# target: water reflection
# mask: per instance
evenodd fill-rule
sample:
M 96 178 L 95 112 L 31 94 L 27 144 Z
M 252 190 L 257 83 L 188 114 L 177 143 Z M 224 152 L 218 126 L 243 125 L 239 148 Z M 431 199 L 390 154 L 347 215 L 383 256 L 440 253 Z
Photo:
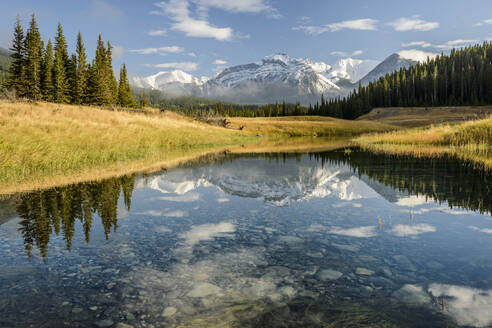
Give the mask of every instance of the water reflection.
M 70 250 L 75 231 L 75 221 L 79 220 L 82 224 L 86 243 L 90 242 L 90 235 L 95 213 L 100 219 L 107 239 L 111 230 L 117 230 L 118 201 L 121 194 L 128 211 L 130 210 L 132 193 L 134 186 L 134 176 L 125 176 L 118 178 L 114 178 L 99 182 L 84 183 L 25 194 L 21 194 L 16 200 L 18 204 L 16 208 L 18 215 L 21 219 L 19 223 L 19 229 L 24 239 L 25 249 L 30 259 L 34 244 L 38 248 L 43 259 L 46 259 L 50 235 L 54 233 L 57 237 L 61 231 L 68 250 Z
M 112 327 L 122 323 L 137 327 L 211 327 L 217 326 L 258 327 L 359 327 L 423 327 L 486 326 L 492 324 L 488 311 L 492 292 L 491 217 L 479 213 L 490 213 L 490 173 L 451 158 L 427 159 L 377 155 L 354 149 L 320 153 L 243 155 L 221 154 L 202 158 L 171 170 L 148 175 L 135 175 L 14 196 L 5 208 L 0 227 L 0 326 L 60 326 L 69 321 L 72 327 Z

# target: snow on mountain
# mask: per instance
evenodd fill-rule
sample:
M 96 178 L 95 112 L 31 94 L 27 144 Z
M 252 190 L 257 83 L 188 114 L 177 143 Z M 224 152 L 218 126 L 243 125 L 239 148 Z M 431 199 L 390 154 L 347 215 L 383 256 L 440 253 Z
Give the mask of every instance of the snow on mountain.
M 378 65 L 379 62 L 374 60 L 362 60 L 358 59 L 346 58 L 347 59 L 342 59 L 336 63 L 328 73 L 328 77 L 333 81 L 337 81 L 341 79 L 346 79 L 353 83 L 357 82 Z
M 142 88 L 147 88 L 164 91 L 169 94 L 182 95 L 192 95 L 201 92 L 201 87 L 210 79 L 206 77 L 198 78 L 180 70 L 175 70 L 171 71 L 163 71 L 147 77 L 134 77 L 132 80 L 134 86 Z
M 280 101 L 294 102 L 299 101 L 304 104 L 308 104 L 318 101 L 321 94 L 330 97 L 344 96 L 357 87 L 359 80 L 364 85 L 388 73 L 417 63 L 409 53 L 393 54 L 380 63 L 373 60 L 363 60 L 350 58 L 342 59 L 332 66 L 322 62 L 315 62 L 309 59 L 293 58 L 283 53 L 279 53 L 265 57 L 259 62 L 229 67 L 224 69 L 211 79 L 205 77 L 199 78 L 179 70 L 161 72 L 147 77 L 135 77 L 132 81 L 136 87 L 148 88 L 160 90 L 169 95 L 190 95 L 228 101 L 248 103 L 260 103 Z
M 360 80 L 363 86 L 367 85 L 372 82 L 389 73 L 393 72 L 402 68 L 407 68 L 412 65 L 418 64 L 418 61 L 412 59 L 406 58 L 399 54 L 395 53 L 388 57 L 382 62 L 379 64 L 372 70 Z
M 261 199 L 270 204 L 278 206 L 286 206 L 294 202 L 330 196 L 342 200 L 349 200 L 380 197 L 375 191 L 364 182 L 357 178 L 349 166 L 325 165 L 303 158 L 300 163 L 295 160 L 288 160 L 280 166 L 274 162 L 262 162 L 260 167 L 255 159 L 244 159 L 216 166 L 209 166 L 188 170 L 178 169 L 169 171 L 166 175 L 157 176 L 147 181 L 147 187 L 168 194 L 175 194 L 182 195 L 198 188 L 214 186 L 226 194 L 242 197 Z

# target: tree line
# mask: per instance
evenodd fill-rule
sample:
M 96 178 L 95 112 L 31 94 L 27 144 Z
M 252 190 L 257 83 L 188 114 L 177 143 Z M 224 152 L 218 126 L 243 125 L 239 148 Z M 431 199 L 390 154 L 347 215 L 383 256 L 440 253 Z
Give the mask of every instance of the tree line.
M 11 60 L 7 79 L 4 83 L 4 88 L 14 91 L 17 97 L 58 103 L 108 105 L 117 105 L 125 107 L 135 107 L 125 65 L 121 66 L 119 81 L 114 77 L 112 62 L 112 46 L 110 42 L 105 43 L 99 35 L 95 57 L 89 64 L 80 30 L 77 36 L 76 53 L 69 56 L 67 49 L 67 43 L 60 23 L 53 44 L 50 38 L 46 44 L 41 37 L 34 13 L 25 34 L 19 16 L 17 16 L 11 49 Z
M 486 41 L 482 44 L 460 49 L 453 49 L 449 55 L 442 54 L 433 59 L 427 58 L 427 61 L 388 74 L 364 87 L 359 84 L 359 88 L 346 97 L 326 100 L 322 98 L 321 103 L 311 107 L 311 114 L 337 117 L 347 119 L 354 119 L 377 107 L 445 106 L 487 105 L 492 104 L 492 43 Z

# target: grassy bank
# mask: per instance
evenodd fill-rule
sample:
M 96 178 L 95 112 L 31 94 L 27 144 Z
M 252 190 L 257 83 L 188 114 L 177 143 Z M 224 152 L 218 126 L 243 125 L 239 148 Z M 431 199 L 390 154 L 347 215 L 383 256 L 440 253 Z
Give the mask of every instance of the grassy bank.
M 492 116 L 485 119 L 456 124 L 444 124 L 422 128 L 418 128 L 366 135 L 359 136 L 354 141 L 366 148 L 375 151 L 383 151 L 387 153 L 402 154 L 411 154 L 417 156 L 439 156 L 445 153 L 451 154 L 463 159 L 482 164 L 492 169 Z
M 298 136 L 353 136 L 364 132 L 385 131 L 394 129 L 388 125 L 371 122 L 354 122 L 318 117 L 300 117 L 248 119 L 234 118 L 230 129 L 211 126 L 168 111 L 162 113 L 152 110 L 142 113 L 109 111 L 94 107 L 63 105 L 48 103 L 12 103 L 0 100 L 0 194 L 4 194 L 108 177 L 143 170 L 156 170 L 169 167 L 204 154 L 240 145 L 256 144 L 255 146 L 239 147 L 236 151 L 251 152 L 257 150 L 284 151 L 288 149 L 322 149 L 327 140 L 305 138 L 301 141 L 282 141 L 285 137 Z M 260 139 L 257 135 L 269 137 Z
M 492 106 L 459 106 L 455 107 L 403 107 L 375 108 L 369 113 L 358 118 L 357 120 L 374 121 L 407 128 L 414 127 L 420 127 L 452 122 L 457 123 L 473 120 L 482 119 L 492 115 Z
M 230 118 L 232 128 L 239 128 L 242 126 L 244 131 L 249 133 L 272 137 L 303 137 L 307 136 L 316 137 L 347 137 L 359 135 L 363 133 L 379 132 L 384 131 L 391 131 L 396 129 L 395 127 L 387 124 L 371 121 L 352 121 L 320 116 L 290 116 L 286 117 L 252 118 L 242 118 L 240 117 Z
M 107 111 L 98 108 L 40 103 L 16 103 L 0 102 L 0 192 L 3 193 L 64 183 L 104 177 L 124 172 L 140 170 L 153 166 L 157 167 L 200 155 L 207 151 L 226 146 L 252 142 L 258 139 L 248 134 L 202 124 L 170 112 L 162 114 L 146 114 Z

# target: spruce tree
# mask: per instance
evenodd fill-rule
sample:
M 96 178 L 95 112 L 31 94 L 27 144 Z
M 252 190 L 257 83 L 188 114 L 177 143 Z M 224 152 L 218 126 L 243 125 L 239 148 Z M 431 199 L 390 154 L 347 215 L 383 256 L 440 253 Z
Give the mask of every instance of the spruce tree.
M 54 67 L 53 71 L 54 89 L 54 101 L 61 103 L 66 103 L 69 101 L 69 97 L 68 92 L 69 88 L 67 76 L 68 60 L 68 56 L 67 47 L 61 24 L 58 24 L 58 30 L 57 35 L 55 41 L 55 46 Z
M 41 98 L 41 74 L 42 48 L 42 43 L 41 38 L 34 14 L 32 14 L 32 18 L 28 32 L 27 30 L 25 41 L 26 57 L 25 70 L 26 68 L 25 94 L 29 99 L 37 100 Z
M 110 97 L 109 85 L 107 82 L 107 68 L 106 57 L 107 53 L 101 35 L 99 35 L 95 58 L 93 60 L 89 71 L 88 94 L 89 102 L 93 104 L 100 105 L 105 105 L 109 104 L 109 95 Z
M 70 101 L 71 103 L 75 103 L 75 99 L 74 95 L 76 94 L 77 90 L 77 56 L 73 53 L 68 62 L 67 71 L 68 92 L 70 96 Z
M 87 86 L 88 76 L 87 57 L 85 51 L 85 49 L 80 31 L 78 33 L 76 50 L 77 56 L 76 81 L 76 89 L 74 94 L 74 98 L 73 102 L 77 104 L 84 103 L 88 102 L 87 97 Z
M 130 107 L 134 106 L 134 102 L 133 99 L 130 85 L 128 80 L 127 73 L 126 65 L 124 64 L 123 64 L 120 70 L 120 77 L 118 91 L 118 104 L 123 107 Z
M 41 69 L 41 84 L 42 98 L 47 101 L 54 101 L 53 71 L 53 48 L 51 40 L 48 41 L 44 54 Z
M 25 67 L 26 53 L 25 46 L 24 33 L 21 24 L 20 17 L 17 15 L 12 46 L 10 49 L 12 53 L 11 55 L 12 61 L 9 71 L 9 77 L 5 84 L 6 88 L 10 89 L 15 90 L 17 96 L 25 96 Z
M 112 47 L 110 42 L 108 40 L 107 44 L 106 61 L 106 77 L 109 88 L 110 95 L 109 98 L 109 102 L 115 105 L 118 101 L 118 84 L 114 75 L 112 63 Z

